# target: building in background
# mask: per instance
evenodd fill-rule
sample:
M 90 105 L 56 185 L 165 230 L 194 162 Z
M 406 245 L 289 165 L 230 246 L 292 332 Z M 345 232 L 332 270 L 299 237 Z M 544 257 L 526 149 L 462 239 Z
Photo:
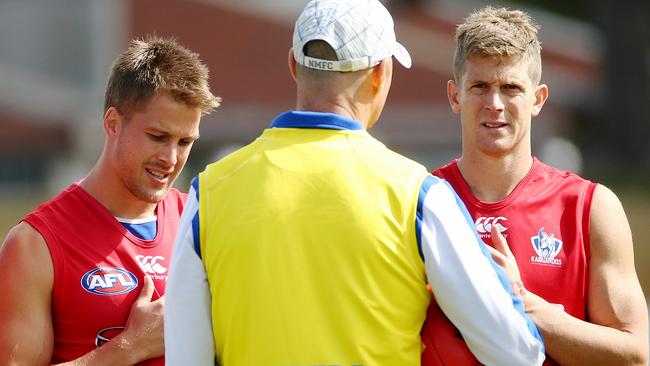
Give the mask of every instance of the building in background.
M 201 138 L 196 145 L 179 186 L 185 190 L 188 179 L 202 169 L 205 164 L 250 141 L 277 115 L 294 107 L 295 89 L 288 72 L 287 61 L 294 21 L 304 5 L 304 0 L 69 0 L 35 1 L 0 0 L 0 159 L 0 195 L 8 199 L 37 192 L 51 194 L 65 187 L 70 181 L 82 178 L 97 158 L 103 144 L 102 121 L 103 93 L 111 61 L 125 48 L 129 39 L 149 33 L 176 37 L 181 43 L 198 52 L 211 69 L 211 90 L 223 98 L 223 105 L 214 113 L 205 117 L 201 126 Z M 455 26 L 478 4 L 447 1 L 393 1 L 388 5 L 395 18 L 398 39 L 409 49 L 413 59 L 412 70 L 395 67 L 392 90 L 382 118 L 370 132 L 390 147 L 434 169 L 460 153 L 460 127 L 446 100 L 446 82 L 452 75 L 453 37 Z M 575 116 L 585 110 L 596 96 L 601 78 L 601 48 L 598 33 L 588 25 L 532 9 L 531 13 L 543 26 L 540 36 L 543 47 L 543 81 L 550 86 L 551 94 L 542 114 L 534 120 L 534 152 L 554 165 L 579 171 L 580 153 L 563 137 L 571 135 Z

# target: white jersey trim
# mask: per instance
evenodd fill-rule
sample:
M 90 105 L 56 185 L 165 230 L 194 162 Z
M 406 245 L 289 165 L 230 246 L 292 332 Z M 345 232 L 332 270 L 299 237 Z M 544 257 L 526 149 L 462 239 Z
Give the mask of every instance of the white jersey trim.
M 166 288 L 164 321 L 165 353 L 166 365 L 213 365 L 215 358 L 211 313 L 211 297 L 205 269 L 202 262 L 194 248 L 194 235 L 192 221 L 197 214 L 199 206 L 195 188 L 191 187 L 184 208 L 172 255 Z
M 466 210 L 451 187 L 443 180 L 433 177 L 427 177 L 434 180 L 423 184 L 430 184 L 422 202 L 421 223 L 421 247 L 429 283 L 441 309 L 459 330 L 471 351 L 481 363 L 488 365 L 512 366 L 519 365 L 541 365 L 545 359 L 543 343 L 532 334 L 524 317 L 515 307 L 510 294 L 505 290 L 489 260 L 481 248 L 482 243 L 476 233 L 473 223 L 466 214 Z

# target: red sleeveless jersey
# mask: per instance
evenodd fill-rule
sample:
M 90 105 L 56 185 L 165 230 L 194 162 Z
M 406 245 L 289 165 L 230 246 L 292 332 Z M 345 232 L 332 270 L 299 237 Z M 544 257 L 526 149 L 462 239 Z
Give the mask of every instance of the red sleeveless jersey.
M 157 207 L 157 234 L 153 240 L 142 240 L 131 233 L 118 222 L 106 208 L 75 183 L 51 200 L 41 205 L 24 219 L 42 235 L 51 254 L 54 271 L 54 280 L 52 298 L 52 319 L 54 334 L 54 344 L 52 364 L 76 359 L 108 341 L 124 328 L 132 304 L 139 295 L 145 274 L 154 279 L 155 289 L 152 301 L 163 295 L 167 278 L 167 270 L 177 229 L 186 195 L 171 188 Z M 164 365 L 164 357 L 141 363 L 141 365 Z
M 531 170 L 507 197 L 497 202 L 482 202 L 477 199 L 462 176 L 455 160 L 433 172 L 436 176 L 446 179 L 452 186 L 465 204 L 474 222 L 479 235 L 487 245 L 492 245 L 491 227 L 495 225 L 506 238 L 509 246 L 517 261 L 523 283 L 528 290 L 540 296 L 549 302 L 562 307 L 564 311 L 577 318 L 587 321 L 586 302 L 588 289 L 590 248 L 589 243 L 589 229 L 591 201 L 596 184 L 569 172 L 559 170 L 544 164 L 534 157 Z M 435 336 L 429 318 L 439 318 L 442 314 L 433 300 L 423 330 L 423 341 Z M 445 364 L 430 361 L 442 357 L 428 353 L 433 349 L 439 352 L 452 352 L 453 346 L 448 350 L 441 350 L 439 345 L 434 344 L 423 356 L 423 366 Z M 547 360 L 544 365 L 553 365 L 552 360 Z

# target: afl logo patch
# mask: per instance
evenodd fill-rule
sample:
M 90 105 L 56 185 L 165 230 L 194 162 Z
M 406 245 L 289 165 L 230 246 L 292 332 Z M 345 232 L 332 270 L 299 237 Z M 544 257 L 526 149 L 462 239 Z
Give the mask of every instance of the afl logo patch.
M 138 284 L 137 278 L 130 272 L 122 268 L 99 267 L 86 272 L 82 277 L 81 282 L 81 286 L 87 291 L 94 294 L 108 296 L 124 294 L 129 292 L 136 288 Z

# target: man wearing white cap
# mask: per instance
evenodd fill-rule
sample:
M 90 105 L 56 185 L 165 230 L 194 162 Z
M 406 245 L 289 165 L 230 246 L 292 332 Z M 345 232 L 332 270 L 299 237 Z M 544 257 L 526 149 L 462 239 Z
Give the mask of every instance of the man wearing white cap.
M 355 366 L 407 366 L 420 364 L 421 345 L 419 334 L 430 298 L 424 286 L 428 281 L 441 307 L 456 324 L 479 359 L 487 365 L 540 365 L 544 358 L 544 347 L 536 327 L 525 315 L 506 278 L 496 268 L 477 236 L 462 204 L 447 183 L 432 176 L 422 166 L 387 149 L 365 131 L 379 119 L 389 90 L 392 76 L 392 55 L 407 68 L 412 64 L 407 50 L 395 40 L 392 17 L 377 0 L 314 0 L 308 3 L 296 23 L 288 65 L 297 85 L 297 110 L 279 115 L 256 141 L 208 167 L 193 180 L 173 255 L 168 283 L 165 318 L 166 361 L 170 365 L 208 365 L 217 362 L 223 366 L 303 366 L 326 365 Z

